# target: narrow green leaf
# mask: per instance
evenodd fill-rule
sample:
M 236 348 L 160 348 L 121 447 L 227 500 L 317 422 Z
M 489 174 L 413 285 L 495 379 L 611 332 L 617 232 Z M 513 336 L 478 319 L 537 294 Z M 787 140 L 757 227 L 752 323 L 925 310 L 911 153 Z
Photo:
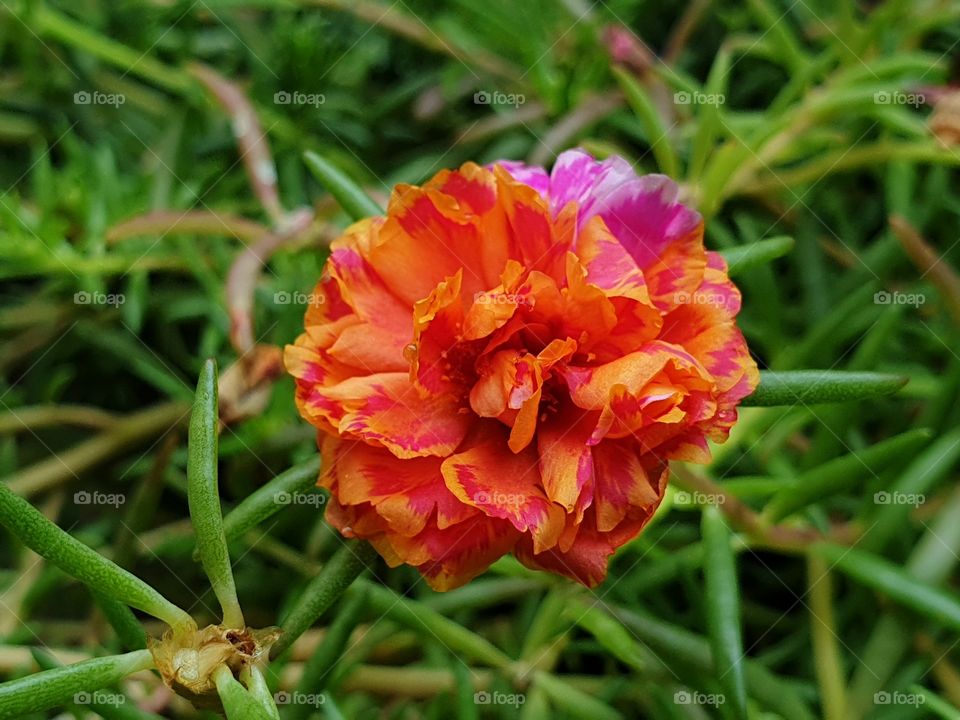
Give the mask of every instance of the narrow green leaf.
M 359 621 L 366 604 L 366 594 L 361 587 L 358 592 L 347 597 L 334 620 L 327 629 L 322 641 L 303 667 L 303 673 L 296 689 L 301 694 L 315 694 L 322 693 L 329 682 L 333 671 L 342 657 L 349 638 Z M 286 712 L 288 720 L 303 720 L 309 716 L 314 709 L 306 703 L 289 705 Z
M 911 510 L 925 500 L 925 495 L 952 470 L 960 458 L 960 428 L 955 428 L 940 437 L 912 460 L 892 487 L 886 488 L 873 498 L 874 506 L 868 528 L 860 542 L 860 548 L 874 552 L 879 552 L 884 549 L 906 521 Z
M 921 428 L 909 431 L 880 442 L 864 450 L 851 453 L 823 464 L 802 474 L 788 483 L 773 497 L 764 511 L 773 523 L 821 499 L 850 489 L 863 479 L 872 477 L 898 460 L 908 458 L 932 437 L 931 430 Z
M 452 651 L 463 654 L 493 667 L 506 668 L 512 664 L 511 658 L 483 637 L 414 600 L 402 597 L 382 586 L 370 582 L 360 581 L 352 592 L 357 592 L 362 588 L 366 591 L 368 606 L 372 611 L 385 616 L 401 624 L 431 640 L 437 640 Z
M 770 262 L 791 252 L 795 244 L 794 238 L 788 236 L 777 236 L 743 246 L 728 248 L 719 251 L 720 255 L 724 258 L 728 265 L 728 274 L 733 277 L 752 267 Z
M 844 669 L 839 645 L 835 619 L 832 585 L 832 574 L 823 557 L 810 553 L 807 557 L 807 594 L 810 599 L 810 634 L 813 651 L 814 669 L 821 692 L 821 702 L 826 720 L 845 720 L 848 716 Z
M 524 660 L 539 656 L 542 652 L 542 648 L 550 644 L 564 626 L 560 624 L 564 622 L 564 609 L 569 601 L 569 594 L 558 588 L 547 593 L 541 602 L 531 620 L 526 623 L 527 631 L 522 643 L 521 656 Z
M 866 715 L 873 706 L 874 694 L 883 688 L 899 667 L 903 657 L 913 643 L 914 634 L 902 619 L 888 609 L 879 617 L 859 655 L 862 659 L 854 673 L 849 685 L 849 710 L 857 717 Z M 927 523 L 925 533 L 915 545 L 904 566 L 906 573 L 912 578 L 931 585 L 940 585 L 950 576 L 960 559 L 960 488 L 955 488 L 934 519 Z
M 314 624 L 317 620 L 377 558 L 375 550 L 366 542 L 348 541 L 333 555 L 316 576 L 302 591 L 298 600 L 286 615 L 281 624 L 282 635 L 271 651 L 271 656 L 276 657 L 286 650 L 302 633 Z
M 448 615 L 468 609 L 479 609 L 529 596 L 543 589 L 545 585 L 542 579 L 505 577 L 506 578 L 484 578 L 473 580 L 468 584 L 456 589 L 434 594 L 423 598 L 423 604 L 443 614 Z
M 452 707 L 448 704 L 451 711 L 455 709 L 455 716 L 460 720 L 480 720 L 480 710 L 481 704 L 477 702 L 478 698 L 475 688 L 473 674 L 469 668 L 462 663 L 453 663 L 452 671 L 455 685 L 453 694 L 456 704 Z
M 778 5 L 765 0 L 748 0 L 747 5 L 756 17 L 764 31 L 763 35 L 770 34 L 778 50 L 776 58 L 791 71 L 797 72 L 811 63 L 810 58 L 804 51 L 800 38 L 795 30 L 789 13 L 781 13 Z
M 743 406 L 805 405 L 860 400 L 894 393 L 908 383 L 908 378 L 902 376 L 871 372 L 852 372 L 825 370 L 800 370 L 796 371 L 761 371 L 759 385 L 753 394 L 744 399 Z
M 716 140 L 721 128 L 720 107 L 725 101 L 728 89 L 732 52 L 731 43 L 725 42 L 719 48 L 714 58 L 704 89 L 704 94 L 712 97 L 713 102 L 707 102 L 699 106 L 695 133 L 690 146 L 690 157 L 687 170 L 687 177 L 692 185 L 699 182 L 710 153 L 716 147 Z
M 138 337 L 128 330 L 117 330 L 104 327 L 100 324 L 82 322 L 77 325 L 77 332 L 87 343 L 123 361 L 125 368 L 174 400 L 188 401 L 190 397 L 189 386 L 180 375 L 159 359 Z
M 910 686 L 910 693 L 919 698 L 923 698 L 922 704 L 932 713 L 938 717 L 947 720 L 960 720 L 960 711 L 953 705 L 942 697 L 927 688 L 917 685 Z
M 240 682 L 235 679 L 226 665 L 221 665 L 214 671 L 213 675 L 218 694 L 222 702 L 227 720 L 273 720 L 270 715 Z
M 233 628 L 245 628 L 244 618 L 238 601 L 224 530 L 218 491 L 218 386 L 216 361 L 209 359 L 204 364 L 198 383 L 189 429 L 187 477 L 188 475 L 188 505 L 202 564 L 222 608 L 224 625 Z
M 128 606 L 99 592 L 93 591 L 93 596 L 105 617 L 113 628 L 124 647 L 129 650 L 146 649 L 146 634 L 141 624 Z
M 36 29 L 31 31 L 47 39 L 59 41 L 100 59 L 179 95 L 187 97 L 196 93 L 196 87 L 190 76 L 179 69 L 167 66 L 155 58 L 153 54 L 129 47 L 113 39 L 100 34 L 67 15 L 59 13 L 46 4 L 33 6 L 30 22 Z
M 650 665 L 649 652 L 639 644 L 633 635 L 616 619 L 612 617 L 594 602 L 568 601 L 563 617 L 568 622 L 576 623 L 592 635 L 603 648 L 627 665 L 642 673 Z
M 571 717 L 583 720 L 622 720 L 622 715 L 605 703 L 582 691 L 543 671 L 536 671 L 534 675 L 534 682 L 549 698 L 556 707 L 568 713 Z
M 643 642 L 647 644 L 665 663 L 678 661 L 703 674 L 712 672 L 712 658 L 709 642 L 702 637 L 645 612 L 612 607 L 611 611 Z M 791 684 L 773 673 L 760 663 L 745 659 L 744 666 L 745 681 L 750 696 L 787 720 L 813 720 L 814 716 L 803 698 Z
M 671 177 L 678 177 L 679 165 L 672 144 L 672 139 L 666 129 L 657 109 L 642 86 L 634 76 L 618 68 L 613 68 L 613 73 L 644 131 L 648 139 L 652 153 L 661 172 Z
M 303 154 L 307 166 L 317 180 L 337 201 L 348 215 L 354 220 L 358 220 L 368 217 L 382 215 L 384 211 L 348 175 L 320 155 L 312 151 L 308 151 Z
M 0 720 L 20 718 L 30 713 L 40 712 L 72 702 L 77 694 L 91 692 L 115 684 L 129 674 L 152 667 L 152 656 L 148 650 L 140 650 L 126 654 L 97 658 L 29 675 L 19 679 L 0 684 Z
M 102 691 L 86 691 L 75 694 L 71 699 L 74 705 L 91 709 L 106 720 L 163 720 L 159 715 L 142 710 L 124 694 L 113 688 L 106 688 Z M 52 655 L 37 648 L 32 648 L 31 653 L 41 670 L 48 670 L 64 667 Z
M 76 578 L 93 589 L 125 604 L 139 609 L 168 623 L 176 633 L 194 631 L 195 623 L 187 613 L 171 603 L 157 591 L 138 578 L 77 540 L 51 522 L 26 501 L 10 491 L 6 484 L 0 483 L 0 521 L 26 545 L 68 574 Z
M 704 549 L 704 564 L 708 636 L 717 678 L 727 694 L 731 709 L 735 717 L 743 719 L 747 718 L 746 693 L 743 671 L 743 648 L 740 604 L 735 559 L 731 544 L 731 534 L 719 509 L 713 505 L 704 508 L 702 516 L 702 530 Z
M 223 528 L 227 539 L 238 538 L 249 529 L 261 523 L 288 505 L 296 495 L 310 492 L 315 488 L 320 469 L 321 458 L 318 455 L 289 469 L 274 478 L 248 496 L 223 518 Z M 318 498 L 324 497 L 318 493 Z
M 864 585 L 884 594 L 903 605 L 955 631 L 960 631 L 960 602 L 953 596 L 935 587 L 922 582 L 911 576 L 900 567 L 867 552 L 830 544 L 820 544 L 811 549 L 831 562 L 831 566 Z

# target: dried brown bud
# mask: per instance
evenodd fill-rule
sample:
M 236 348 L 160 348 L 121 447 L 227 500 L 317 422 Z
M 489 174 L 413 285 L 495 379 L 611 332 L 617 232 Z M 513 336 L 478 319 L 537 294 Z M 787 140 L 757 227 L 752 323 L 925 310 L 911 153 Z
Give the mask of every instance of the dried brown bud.
M 159 640 L 151 638 L 148 644 L 156 666 L 167 685 L 198 708 L 222 710 L 213 675 L 215 669 L 225 664 L 238 679 L 243 668 L 255 666 L 261 667 L 267 663 L 270 649 L 282 632 L 274 627 L 256 630 L 248 628 L 238 629 L 215 625 L 211 625 L 190 634 L 175 636 L 169 631 Z
M 283 374 L 282 351 L 278 346 L 262 344 L 255 346 L 221 374 L 219 384 L 219 411 L 221 421 L 227 426 L 245 419 L 259 415 L 265 408 L 269 401 L 274 381 Z
M 960 144 L 960 91 L 947 94 L 938 99 L 929 120 L 929 126 L 934 135 L 944 144 L 950 146 Z

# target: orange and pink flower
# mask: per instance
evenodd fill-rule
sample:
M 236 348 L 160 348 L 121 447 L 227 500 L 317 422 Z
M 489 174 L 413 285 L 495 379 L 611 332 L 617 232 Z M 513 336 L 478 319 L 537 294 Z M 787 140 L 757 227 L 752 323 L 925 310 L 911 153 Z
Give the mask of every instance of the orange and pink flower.
M 737 417 L 736 405 L 758 384 L 757 368 L 734 321 L 741 302 L 720 255 L 704 250 L 702 217 L 679 201 L 677 185 L 662 175 L 639 176 L 619 157 L 600 162 L 577 150 L 561 154 L 551 172 L 507 161 L 487 169 L 472 163 L 438 174 L 423 186 L 397 185 L 385 216 L 357 221 L 336 241 L 305 317 L 305 332 L 285 352 L 286 367 L 296 379 L 298 407 L 303 417 L 316 426 L 324 464 L 319 484 L 331 490 L 327 519 L 346 536 L 368 539 L 391 566 L 412 564 L 435 589 L 450 589 L 468 581 L 511 551 L 525 565 L 562 574 L 592 587 L 604 579 L 610 554 L 642 531 L 663 498 L 669 461 L 709 462 L 708 440 L 724 442 Z

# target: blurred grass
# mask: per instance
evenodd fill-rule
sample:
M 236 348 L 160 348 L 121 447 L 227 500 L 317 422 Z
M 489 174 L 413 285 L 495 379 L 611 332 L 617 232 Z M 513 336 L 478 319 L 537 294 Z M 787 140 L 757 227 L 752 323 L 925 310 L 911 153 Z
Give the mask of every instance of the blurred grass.
M 506 157 L 545 162 L 572 144 L 629 157 L 641 172 L 670 171 L 707 218 L 708 245 L 734 251 L 756 241 L 793 237 L 794 250 L 767 263 L 745 262 L 736 277 L 745 297 L 740 323 L 761 366 L 887 372 L 910 377 L 908 387 L 892 397 L 843 405 L 748 408 L 708 473 L 681 477 L 652 528 L 617 554 L 608 581 L 593 594 L 503 560 L 486 578 L 445 596 L 434 595 L 406 568 L 378 574 L 411 605 L 371 592 L 341 610 L 364 619 L 366 632 L 349 637 L 336 619 L 320 659 L 348 651 L 324 678 L 323 717 L 456 717 L 845 718 L 955 717 L 960 697 L 955 636 L 958 611 L 957 459 L 960 454 L 960 345 L 950 280 L 959 264 L 957 149 L 937 142 L 928 126 L 929 107 L 955 79 L 960 3 L 933 1 L 872 3 L 760 0 L 671 4 L 636 0 L 424 1 L 253 0 L 50 2 L 0 1 L 0 430 L 0 475 L 75 535 L 148 579 L 176 602 L 212 619 L 218 605 L 191 557 L 194 547 L 186 512 L 186 421 L 165 415 L 189 398 L 205 357 L 234 365 L 227 278 L 239 252 L 273 232 L 270 261 L 252 287 L 254 341 L 267 346 L 290 342 L 302 324 L 303 302 L 323 268 L 325 242 L 348 222 L 303 163 L 303 151 L 317 151 L 383 203 L 393 183 L 421 181 L 442 167 Z M 20 644 L 89 652 L 120 645 L 86 589 L 5 539 L 0 601 L 0 674 L 18 677 L 32 665 Z M 313 505 L 291 506 L 230 540 L 238 593 L 251 626 L 274 624 L 339 545 Z M 313 433 L 296 417 L 290 380 L 280 379 L 257 410 L 221 435 L 220 495 L 228 510 L 282 471 L 315 455 Z M 235 123 L 191 71 L 200 62 L 243 88 L 269 138 L 283 212 L 312 208 L 313 222 L 289 236 L 258 199 L 239 154 Z M 302 647 L 271 682 L 294 688 L 310 646 Z M 701 507 L 679 493 L 712 497 L 731 527 L 710 511 L 701 537 Z M 477 689 L 525 698 L 522 706 L 475 703 Z M 938 261 L 936 272 L 919 264 L 911 228 Z M 158 214 L 134 233 L 110 229 L 151 211 Z M 123 497 L 117 505 L 82 503 L 83 492 Z M 504 670 L 504 657 L 526 664 L 525 673 Z M 169 717 L 193 716 L 174 703 Z

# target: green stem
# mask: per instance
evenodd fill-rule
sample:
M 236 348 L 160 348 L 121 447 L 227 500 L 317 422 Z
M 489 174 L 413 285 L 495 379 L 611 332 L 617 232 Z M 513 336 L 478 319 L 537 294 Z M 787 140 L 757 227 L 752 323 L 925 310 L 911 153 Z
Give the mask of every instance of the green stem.
M 222 702 L 227 720 L 273 720 L 272 716 L 262 706 L 241 683 L 236 680 L 226 665 L 221 665 L 214 670 L 213 675 L 218 694 Z
M 315 694 L 323 692 L 330 680 L 333 671 L 342 657 L 349 638 L 359 621 L 364 610 L 366 602 L 365 594 L 361 590 L 358 594 L 350 596 L 345 602 L 324 636 L 322 642 L 305 664 L 302 675 L 296 686 L 297 692 L 304 694 Z M 289 720 L 303 720 L 310 715 L 311 709 L 307 704 L 297 704 L 289 706 Z
M 171 603 L 155 589 L 77 540 L 51 522 L 25 500 L 16 495 L 5 484 L 0 484 L 0 521 L 26 545 L 64 571 L 97 591 L 128 605 L 138 608 L 168 623 L 176 633 L 195 631 L 195 623 L 187 613 Z
M 368 607 L 374 612 L 383 615 L 429 639 L 438 640 L 452 651 L 466 655 L 494 667 L 508 669 L 513 664 L 511 658 L 486 639 L 415 600 L 405 598 L 386 588 L 371 582 L 359 581 L 357 592 L 362 588 L 366 591 Z
M 377 558 L 376 551 L 366 542 L 349 541 L 336 552 L 301 593 L 299 598 L 281 623 L 283 634 L 271 650 L 271 657 L 278 657 L 335 602 L 339 599 L 351 584 Z
M 93 595 L 104 616 L 113 628 L 124 647 L 129 650 L 138 650 L 147 648 L 146 634 L 142 626 L 128 606 L 99 592 L 94 591 Z
M 275 513 L 294 501 L 296 495 L 310 492 L 316 485 L 320 469 L 320 457 L 318 455 L 285 471 L 249 495 L 224 517 L 223 524 L 225 534 L 228 539 L 238 538 L 245 532 L 268 519 Z M 316 498 L 319 503 L 324 497 L 317 491 Z
M 153 663 L 149 650 L 139 650 L 127 654 L 93 659 L 33 674 L 0 685 L 0 719 L 9 719 L 21 718 L 31 713 L 41 712 L 71 702 L 77 693 L 94 691 L 114 684 L 128 675 L 151 667 Z
M 28 430 L 33 431 L 41 428 L 73 425 L 103 430 L 111 428 L 117 424 L 118 417 L 114 414 L 95 407 L 76 405 L 60 405 L 52 404 L 16 408 L 0 415 L 0 434 Z
M 867 167 L 872 167 L 895 160 L 935 164 L 954 165 L 960 163 L 960 155 L 946 151 L 935 143 L 927 141 L 911 142 L 881 142 L 863 147 L 846 147 L 842 150 L 831 153 L 819 154 L 816 159 L 788 169 L 773 168 L 769 171 L 770 177 L 765 176 L 745 183 L 735 190 L 735 194 L 761 195 L 818 181 L 831 174 Z
M 587 720 L 621 720 L 623 716 L 608 705 L 589 694 L 579 690 L 546 672 L 539 671 L 534 674 L 534 682 L 549 698 L 553 704 L 567 712 L 570 716 Z

